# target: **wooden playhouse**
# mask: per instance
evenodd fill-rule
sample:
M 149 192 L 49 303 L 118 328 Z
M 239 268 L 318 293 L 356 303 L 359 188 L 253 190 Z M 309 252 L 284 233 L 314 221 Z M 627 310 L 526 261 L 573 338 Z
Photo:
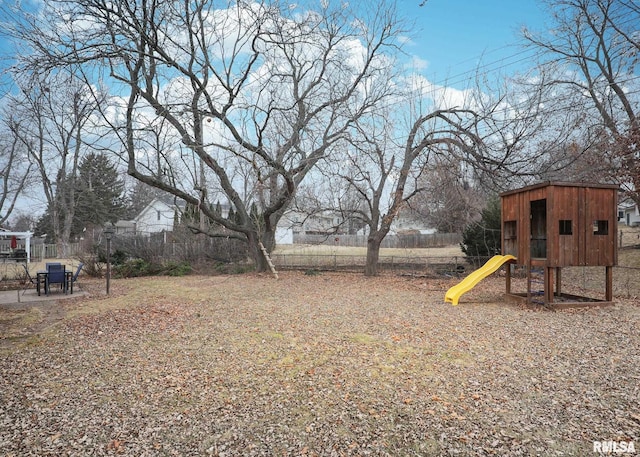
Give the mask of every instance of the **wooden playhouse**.
M 506 269 L 506 292 L 508 296 L 534 303 L 555 306 L 580 306 L 598 304 L 611 304 L 613 299 L 613 268 L 617 263 L 617 206 L 618 186 L 612 185 L 560 182 L 546 182 L 501 193 L 502 239 L 502 254 L 516 256 L 515 264 L 522 267 L 526 275 L 527 291 L 512 292 L 511 268 Z M 565 294 L 562 290 L 562 268 L 575 266 L 594 267 L 604 267 L 605 283 L 605 300 Z

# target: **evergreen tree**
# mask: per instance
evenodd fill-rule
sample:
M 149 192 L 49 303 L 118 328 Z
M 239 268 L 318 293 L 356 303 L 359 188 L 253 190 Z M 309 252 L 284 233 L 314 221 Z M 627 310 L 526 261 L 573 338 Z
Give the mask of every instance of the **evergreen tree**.
M 93 226 L 103 226 L 107 221 L 114 222 L 121 218 L 125 211 L 123 196 L 124 185 L 118 171 L 104 154 L 93 154 L 86 155 L 78 168 L 78 175 L 75 180 L 69 177 L 58 186 L 75 184 L 75 201 L 72 205 L 75 209 L 71 231 L 71 237 L 80 236 L 86 227 Z M 51 220 L 51 208 L 47 207 L 46 211 L 38 221 L 34 230 L 36 235 L 46 235 L 54 240 L 53 227 Z
M 77 202 L 73 230 L 76 234 L 88 225 L 103 226 L 107 221 L 114 222 L 125 215 L 125 207 L 123 195 L 124 185 L 119 173 L 115 167 L 104 154 L 92 153 L 84 157 L 79 167 L 79 175 L 75 182 L 77 194 Z
M 44 214 L 38 219 L 34 228 L 34 235 L 38 236 L 42 236 L 46 235 L 48 244 L 54 242 L 54 237 L 50 206 L 48 206 Z
M 472 263 L 479 264 L 483 263 L 494 255 L 500 253 L 501 245 L 501 213 L 500 200 L 497 196 L 489 199 L 487 205 L 481 212 L 481 220 L 470 224 L 465 228 L 462 234 L 463 240 L 461 244 L 461 248 L 464 254 L 471 259 Z

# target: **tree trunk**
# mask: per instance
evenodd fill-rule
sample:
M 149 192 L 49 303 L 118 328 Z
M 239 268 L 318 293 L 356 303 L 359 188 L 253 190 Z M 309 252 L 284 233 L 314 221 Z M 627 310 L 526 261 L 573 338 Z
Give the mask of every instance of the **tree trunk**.
M 260 237 L 258 233 L 253 231 L 247 234 L 247 238 L 249 255 L 251 259 L 254 263 L 256 272 L 265 272 L 269 271 L 269 266 L 267 260 L 262 252 L 259 245 L 260 241 Z
M 377 276 L 379 272 L 378 271 L 378 266 L 380 247 L 381 243 L 385 236 L 379 236 L 379 232 L 375 232 L 368 237 L 367 244 L 367 248 L 366 261 L 364 275 L 367 276 Z
M 265 230 L 262 235 L 262 241 L 265 248 L 268 253 L 272 253 L 276 246 L 275 234 L 275 230 Z

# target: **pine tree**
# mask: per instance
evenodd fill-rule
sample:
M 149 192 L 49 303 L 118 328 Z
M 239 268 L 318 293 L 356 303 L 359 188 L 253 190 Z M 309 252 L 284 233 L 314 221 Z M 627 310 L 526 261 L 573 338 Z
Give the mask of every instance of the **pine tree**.
M 125 214 L 125 207 L 123 195 L 124 189 L 124 184 L 117 169 L 109 160 L 106 155 L 93 153 L 84 157 L 79 167 L 79 174 L 75 182 L 77 194 L 77 202 L 74 223 L 74 233 L 91 224 L 102 227 L 106 221 L 115 222 Z
M 480 264 L 484 262 L 494 255 L 500 253 L 501 245 L 501 214 L 500 201 L 498 197 L 494 197 L 489 200 L 487 205 L 482 211 L 480 221 L 469 224 L 464 230 L 462 234 L 463 240 L 461 244 L 461 248 L 465 255 L 471 259 L 473 263 Z
M 83 158 L 78 168 L 78 175 L 74 177 L 70 176 L 58 185 L 59 189 L 63 186 L 75 186 L 75 208 L 70 237 L 80 236 L 87 226 L 102 226 L 108 221 L 114 223 L 125 214 L 125 207 L 123 195 L 124 185 L 116 168 L 104 154 L 91 153 Z M 39 235 L 46 235 L 54 239 L 53 228 L 51 217 L 51 208 L 50 205 L 38 221 L 34 231 Z

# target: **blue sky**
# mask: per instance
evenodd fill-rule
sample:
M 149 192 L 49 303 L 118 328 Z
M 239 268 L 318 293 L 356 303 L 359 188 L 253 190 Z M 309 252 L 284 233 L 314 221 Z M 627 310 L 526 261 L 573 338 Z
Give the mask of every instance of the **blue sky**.
M 502 68 L 507 64 L 512 64 L 512 68 L 524 68 L 529 64 L 524 53 L 517 46 L 518 32 L 524 24 L 535 30 L 543 29 L 546 14 L 537 0 L 426 0 L 423 7 L 419 5 L 424 0 L 397 0 L 400 12 L 412 25 L 411 43 L 406 46 L 406 51 L 419 58 L 426 67 L 419 71 L 433 83 L 453 86 L 459 89 L 466 88 L 468 78 L 473 76 L 478 65 L 484 65 L 482 71 Z M 11 51 L 4 38 L 0 37 L 0 58 Z M 0 60 L 0 66 L 7 63 Z
M 419 6 L 422 0 L 398 0 L 400 13 L 413 23 L 415 31 L 411 37 L 413 42 L 406 47 L 406 51 L 417 56 L 428 64 L 421 73 L 434 83 L 450 85 L 459 88 L 466 86 L 466 78 L 472 77 L 478 64 L 484 64 L 483 71 L 491 69 L 522 69 L 533 65 L 528 57 L 532 53 L 525 53 L 517 45 L 519 38 L 518 34 L 523 24 L 533 30 L 544 30 L 548 14 L 536 0 L 427 0 L 423 6 Z M 509 68 L 503 68 L 510 63 Z
M 400 12 L 409 21 L 413 21 L 411 38 L 412 42 L 406 45 L 406 52 L 417 57 L 420 63 L 420 73 L 432 83 L 463 89 L 468 87 L 468 80 L 474 76 L 476 68 L 481 62 L 484 66 L 482 70 L 501 68 L 507 63 L 522 59 L 522 50 L 516 46 L 519 30 L 524 24 L 533 29 L 544 29 L 545 12 L 540 9 L 537 0 L 427 0 L 424 6 L 419 6 L 423 0 L 397 0 Z M 0 36 L 0 69 L 5 63 L 1 58 L 12 50 Z M 533 65 L 525 60 L 516 64 L 521 69 Z M 7 88 L 0 77 L 0 97 Z M 504 71 L 509 72 L 515 67 Z

